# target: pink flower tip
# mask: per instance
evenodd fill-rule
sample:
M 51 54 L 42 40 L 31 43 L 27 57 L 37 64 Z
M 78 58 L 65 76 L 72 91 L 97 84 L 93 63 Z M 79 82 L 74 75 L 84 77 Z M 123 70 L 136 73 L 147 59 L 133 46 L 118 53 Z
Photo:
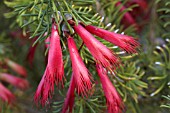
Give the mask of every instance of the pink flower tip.
M 44 76 L 43 77 L 40 82 L 34 96 L 34 101 L 38 107 L 39 102 L 42 106 L 48 105 L 47 104 L 49 103 L 48 100 L 49 102 L 48 98 L 51 97 L 51 89 L 50 85 L 47 84 L 47 87 L 45 87 L 44 82 L 45 81 Z M 53 89 L 52 90 L 53 92 Z
M 22 66 L 11 60 L 7 58 L 6 57 L 5 61 L 7 65 L 17 73 L 25 77 L 27 76 L 27 72 L 25 68 Z
M 15 97 L 5 86 L 0 83 L 0 98 L 4 101 L 10 104 L 13 104 L 14 100 L 15 102 Z
M 29 86 L 29 84 L 27 80 L 17 77 L 14 76 L 10 74 L 6 73 L 0 73 L 0 80 L 10 83 L 10 84 L 23 90 L 27 89 Z
M 64 102 L 63 108 L 62 109 L 62 113 L 66 113 L 69 108 L 69 112 L 71 113 L 73 108 L 75 95 L 74 93 L 75 89 L 75 84 L 74 77 L 73 73 L 70 81 L 70 83 L 69 88 L 67 93 L 66 98 Z

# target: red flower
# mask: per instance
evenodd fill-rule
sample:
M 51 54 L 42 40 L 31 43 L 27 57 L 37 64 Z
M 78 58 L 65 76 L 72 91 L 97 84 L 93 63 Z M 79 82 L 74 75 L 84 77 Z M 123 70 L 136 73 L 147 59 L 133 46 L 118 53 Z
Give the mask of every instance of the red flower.
M 52 26 L 52 29 L 50 43 L 50 47 L 48 57 L 48 63 L 42 79 L 39 85 L 35 94 L 34 100 L 38 103 L 39 99 L 41 103 L 43 106 L 47 102 L 49 97 L 51 97 L 51 96 L 54 91 L 54 83 L 56 83 L 56 85 L 59 85 L 60 82 L 63 87 L 64 70 L 64 67 L 62 57 L 62 52 L 60 42 L 60 38 L 58 32 L 57 27 L 54 23 Z
M 91 33 L 104 39 L 118 46 L 129 53 L 135 53 L 138 51 L 134 50 L 139 47 L 140 44 L 132 38 L 132 37 L 120 34 L 119 34 L 112 32 L 99 28 L 96 27 L 91 25 L 88 25 L 84 27 Z
M 100 64 L 97 64 L 96 67 L 98 74 L 100 78 L 100 79 L 103 89 L 106 99 L 108 111 L 108 113 L 121 113 L 121 112 L 123 108 L 123 103 L 118 93 L 115 88 L 112 84 L 108 77 L 106 72 Z
M 6 88 L 0 83 L 0 98 L 4 101 L 10 103 L 8 104 L 12 104 L 15 99 L 15 96 Z
M 66 113 L 69 107 L 69 112 L 71 113 L 73 108 L 75 95 L 74 93 L 75 89 L 75 85 L 74 76 L 73 73 L 70 81 L 70 84 L 67 94 L 64 104 L 62 109 L 62 113 Z
M 119 66 L 120 62 L 119 63 L 119 58 L 117 58 L 111 50 L 110 50 L 95 38 L 83 27 L 79 24 L 78 25 L 74 25 L 74 28 L 76 32 L 82 39 L 89 50 L 95 59 L 97 63 L 99 63 L 103 65 L 104 67 L 109 68 L 114 68 Z
M 25 68 L 18 64 L 14 62 L 7 58 L 6 57 L 5 61 L 9 67 L 19 74 L 25 77 L 27 76 L 27 73 Z
M 31 66 L 34 58 L 34 55 L 36 50 L 37 44 L 36 45 L 32 47 L 33 46 L 30 47 L 26 58 L 28 61 Z
M 139 6 L 134 8 L 132 12 L 133 12 L 135 8 L 136 12 L 133 13 L 140 15 L 139 14 L 145 13 L 144 12 L 148 9 L 148 5 L 146 1 L 147 0 L 129 0 L 127 3 L 128 8 L 129 7 L 135 4 L 138 4 Z M 138 11 L 138 12 L 137 13 L 137 11 Z
M 38 45 L 39 44 L 35 44 L 33 47 L 32 45 L 34 42 L 35 41 L 36 41 L 38 37 L 37 37 L 33 39 L 32 42 L 31 46 L 30 47 L 26 58 L 31 66 L 34 58 L 34 56 L 35 52 Z
M 46 74 L 45 72 L 39 84 L 35 94 L 34 99 L 35 102 L 38 106 L 39 100 L 42 105 L 43 106 L 44 106 L 49 103 L 48 97 L 49 98 L 50 96 L 50 99 L 52 94 L 51 93 L 51 89 L 50 85 L 47 85 L 45 88 L 44 84 L 45 80 L 45 74 Z M 52 92 L 54 90 L 52 87 Z
M 54 23 L 52 26 L 52 27 L 50 43 L 49 54 L 48 58 L 47 71 L 50 74 L 54 76 L 56 85 L 58 85 L 60 82 L 63 86 L 64 69 L 63 61 L 62 56 L 62 51 L 60 42 L 60 38 L 58 32 L 57 27 Z
M 22 79 L 6 73 L 0 73 L 0 80 L 2 80 L 11 84 L 21 89 L 25 89 L 28 88 L 29 85 L 27 80 Z
M 75 43 L 72 37 L 69 36 L 67 40 L 68 42 L 68 46 L 70 54 L 70 56 L 72 64 L 73 76 L 74 76 L 75 86 L 78 93 L 79 94 L 81 94 L 83 96 L 87 96 L 87 94 L 90 90 L 92 87 L 91 78 L 90 74 L 88 70 L 85 66 L 79 54 Z
M 122 23 L 126 26 L 124 27 L 127 27 L 131 25 L 135 25 L 135 27 L 138 27 L 136 21 L 135 20 L 129 12 L 126 12 L 123 17 L 122 19 Z M 121 2 L 117 2 L 116 5 L 118 7 L 120 7 L 121 5 L 120 11 L 122 12 L 126 10 L 126 8 Z
M 30 47 L 26 58 L 28 61 L 31 66 L 34 58 L 34 56 L 35 52 L 38 45 L 39 44 L 35 44 L 35 45 Z M 49 36 L 46 40 L 45 38 L 45 48 L 49 48 L 50 38 Z M 32 40 L 32 44 L 31 45 L 36 41 L 38 37 L 37 37 Z M 46 33 L 43 35 L 45 36 L 48 34 Z

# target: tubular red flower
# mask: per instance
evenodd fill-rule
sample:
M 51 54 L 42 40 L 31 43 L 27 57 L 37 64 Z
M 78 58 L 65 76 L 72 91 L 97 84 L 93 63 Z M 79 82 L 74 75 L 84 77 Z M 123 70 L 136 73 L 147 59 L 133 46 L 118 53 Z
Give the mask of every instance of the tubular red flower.
M 0 80 L 2 80 L 11 84 L 21 89 L 23 89 L 23 90 L 28 88 L 29 86 L 29 84 L 27 80 L 20 78 L 14 76 L 7 73 L 0 73 Z
M 102 86 L 105 96 L 107 104 L 108 112 L 109 113 L 121 113 L 123 108 L 123 103 L 118 93 L 115 88 L 112 84 L 108 77 L 106 72 L 100 64 L 97 64 L 96 67 L 96 69 L 100 78 L 100 79 Z
M 7 58 L 6 57 L 5 61 L 8 66 L 16 72 L 21 75 L 25 77 L 27 76 L 27 74 L 26 69 L 22 66 L 14 62 Z
M 127 27 L 131 25 L 135 25 L 135 27 L 138 27 L 136 21 L 135 20 L 129 12 L 126 12 L 123 17 L 122 20 L 122 21 L 125 25 Z M 121 6 L 120 10 L 122 13 L 125 9 L 126 11 L 126 7 L 120 2 L 117 2 L 116 4 L 117 8 L 119 6 Z
M 75 94 L 74 93 L 75 89 L 75 85 L 74 76 L 73 73 L 70 81 L 70 84 L 67 94 L 64 104 L 62 109 L 62 113 L 66 113 L 69 107 L 69 112 L 72 113 L 72 111 L 74 103 Z
M 47 71 L 49 71 L 49 75 L 50 73 L 52 77 L 52 75 L 54 76 L 56 85 L 58 85 L 60 82 L 63 86 L 64 70 L 64 68 L 62 56 L 62 51 L 60 42 L 60 38 L 58 33 L 57 26 L 53 24 L 51 34 L 50 45 L 49 54 L 48 58 Z
M 72 63 L 72 67 L 73 73 L 75 84 L 76 89 L 79 95 L 81 94 L 83 96 L 87 96 L 87 93 L 89 93 L 91 88 L 92 88 L 91 77 L 90 73 L 89 73 L 87 68 L 85 66 L 79 54 L 75 43 L 72 37 L 69 36 L 67 40 L 68 42 L 68 46 L 70 54 L 71 61 Z
M 14 102 L 15 98 L 15 96 L 4 86 L 0 83 L 0 98 L 4 101 L 10 103 L 8 104 L 12 104 Z
M 132 37 L 120 34 L 119 34 L 112 32 L 99 28 L 96 27 L 91 25 L 88 25 L 84 27 L 91 33 L 104 39 L 118 46 L 124 50 L 129 53 L 135 53 L 138 51 L 134 50 L 139 47 L 140 44 L 134 39 Z
M 127 2 L 132 5 L 134 4 L 138 4 L 141 10 L 145 11 L 146 9 L 147 11 L 148 6 L 146 1 L 144 0 L 131 0 Z
M 36 51 L 37 43 L 33 48 L 32 45 L 29 49 L 28 53 L 26 58 L 30 65 L 32 65 L 34 57 L 35 51 Z
M 32 41 L 32 43 L 29 49 L 26 59 L 27 59 L 30 65 L 32 65 L 32 64 L 34 57 L 35 52 L 38 45 L 39 44 L 37 44 L 33 46 L 32 45 L 34 42 L 35 41 L 36 41 L 38 37 L 35 37 Z
M 82 39 L 89 50 L 97 62 L 98 63 L 102 64 L 103 66 L 107 68 L 111 68 L 111 67 L 115 69 L 117 67 L 119 67 L 120 61 L 119 63 L 119 58 L 117 58 L 111 50 L 110 50 L 95 38 L 83 27 L 79 24 L 78 25 L 74 25 L 74 28 L 76 32 Z
M 54 84 L 55 82 L 57 86 L 61 84 L 63 86 L 64 71 L 64 67 L 62 57 L 62 52 L 60 42 L 60 38 L 58 32 L 57 27 L 54 23 L 52 26 L 52 28 L 50 43 L 50 47 L 48 55 L 48 63 L 42 79 L 35 94 L 35 95 L 34 99 L 36 103 L 37 102 L 40 100 L 42 105 L 46 105 L 45 104 L 50 96 L 51 98 L 51 96 L 54 91 Z

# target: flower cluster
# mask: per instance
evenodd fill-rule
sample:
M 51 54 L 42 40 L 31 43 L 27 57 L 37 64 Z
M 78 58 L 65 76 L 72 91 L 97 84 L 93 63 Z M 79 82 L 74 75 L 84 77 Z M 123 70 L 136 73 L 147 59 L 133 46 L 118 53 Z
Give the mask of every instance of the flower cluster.
M 69 18 L 68 22 L 75 32 L 83 41 L 85 45 L 89 51 L 92 55 L 94 59 L 96 67 L 96 70 L 99 76 L 103 89 L 106 99 L 108 110 L 109 113 L 118 113 L 122 111 L 124 106 L 122 101 L 118 93 L 107 75 L 108 71 L 113 71 L 120 66 L 121 62 L 115 53 L 108 48 L 99 41 L 92 35 L 95 35 L 118 46 L 122 49 L 129 53 L 136 53 L 140 45 L 133 37 L 115 33 L 90 25 L 85 25 L 81 22 L 76 24 L 74 20 L 70 19 Z M 50 38 L 50 42 L 48 56 L 48 62 L 44 74 L 42 78 L 35 94 L 34 100 L 38 104 L 39 102 L 44 106 L 49 103 L 49 98 L 51 98 L 54 91 L 54 83 L 58 86 L 63 84 L 64 76 L 64 72 L 62 55 L 62 51 L 60 43 L 60 37 L 58 31 L 58 27 L 56 23 L 53 23 L 52 26 Z M 88 95 L 91 95 L 92 84 L 93 80 L 92 75 L 88 70 L 82 59 L 80 55 L 73 37 L 67 30 L 63 30 L 63 34 L 67 39 L 68 49 L 70 54 L 70 58 L 72 65 L 72 75 L 69 88 L 67 94 L 62 111 L 62 113 L 66 113 L 68 109 L 71 113 L 74 105 L 75 92 L 84 97 L 88 97 Z
M 1 83 L 1 81 L 11 84 L 11 85 L 16 87 L 22 90 L 24 90 L 28 88 L 29 86 L 29 84 L 27 80 L 24 79 L 26 78 L 23 78 L 17 77 L 8 73 L 4 72 L 0 72 L 0 99 L 1 99 L 5 102 L 10 103 L 8 104 L 13 104 L 14 100 L 15 100 L 15 96 Z M 25 68 L 11 60 L 7 58 L 4 59 L 4 64 L 5 64 L 9 67 L 14 71 L 20 75 L 24 77 L 28 76 L 27 75 L 27 73 L 25 69 Z M 2 68 L 6 68 L 3 64 L 2 62 L 2 66 L 0 63 L 0 67 Z

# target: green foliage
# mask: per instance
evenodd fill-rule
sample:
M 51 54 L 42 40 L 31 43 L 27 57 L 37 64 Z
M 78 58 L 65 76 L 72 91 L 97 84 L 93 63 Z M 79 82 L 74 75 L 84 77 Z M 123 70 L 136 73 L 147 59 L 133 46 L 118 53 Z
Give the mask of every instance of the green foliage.
M 124 101 L 126 102 L 127 101 L 131 101 L 133 99 L 137 104 L 138 100 L 138 96 L 140 95 L 141 96 L 146 96 L 145 92 L 143 91 L 144 87 L 145 89 L 148 88 L 147 83 L 146 83 L 141 80 L 143 76 L 146 73 L 139 67 L 137 67 L 135 62 L 131 63 L 127 62 L 124 65 L 126 68 L 121 67 L 116 75 L 119 77 L 118 82 L 117 80 L 119 88 L 118 90 L 121 95 L 122 96 Z
M 162 105 L 159 107 L 169 108 L 170 110 L 170 103 L 165 104 L 167 105 Z M 169 101 L 167 102 L 170 102 L 170 96 L 169 95 L 167 96 L 161 96 L 165 99 Z
M 170 73 L 169 75 L 170 71 L 170 42 L 168 38 L 167 40 L 168 42 L 161 47 L 162 46 L 157 46 L 155 51 L 153 52 L 156 57 L 154 64 L 151 64 L 149 67 L 153 70 L 154 70 L 155 73 L 154 76 L 147 77 L 149 78 L 147 79 L 154 81 L 158 81 L 159 84 L 157 90 L 152 93 L 151 96 L 153 96 L 157 94 L 162 90 L 167 87 L 170 81 Z
M 121 7 L 129 0 L 121 0 L 122 3 L 123 4 L 116 7 L 115 6 L 117 2 L 120 2 L 120 0 L 101 0 L 100 2 L 100 6 L 98 8 L 100 9 L 98 9 L 101 15 L 105 17 L 106 19 L 105 18 L 105 23 L 109 23 L 108 22 L 115 24 L 118 28 L 119 29 L 122 31 L 123 29 L 123 32 L 128 33 L 130 33 L 134 31 L 134 27 L 133 29 L 134 26 L 129 26 L 129 29 L 124 30 L 123 27 L 120 22 L 121 22 L 122 19 L 125 13 L 128 12 L 132 11 L 133 8 L 139 6 L 137 5 L 133 5 L 129 7 L 122 11 L 120 11 Z
M 55 0 L 35 0 L 29 1 L 31 0 L 25 0 L 23 3 L 22 0 L 15 0 L 11 2 L 9 2 L 5 1 L 5 4 L 9 7 L 13 8 L 15 10 L 13 11 L 4 15 L 7 17 L 11 17 L 16 15 L 17 16 L 17 20 L 16 21 L 19 25 L 20 27 L 24 29 L 25 33 L 28 29 L 30 29 L 29 31 L 31 34 L 30 38 L 36 38 L 34 37 L 38 36 L 38 38 L 33 45 L 35 45 L 38 41 L 42 42 L 43 40 L 47 38 L 50 33 L 51 25 L 52 21 L 52 17 L 55 18 L 56 22 L 59 24 L 63 21 L 65 22 L 67 26 L 70 30 L 71 33 L 71 26 L 70 26 L 67 21 L 66 14 L 71 14 L 71 15 L 78 24 L 78 20 L 80 20 L 86 24 L 89 23 L 94 22 L 98 23 L 92 18 L 90 17 L 93 15 L 88 13 L 92 10 L 92 7 L 82 7 L 82 6 L 86 5 L 90 6 L 94 1 L 92 0 L 83 1 L 84 2 L 83 3 L 81 7 L 80 3 L 82 3 L 82 1 L 81 0 L 72 0 L 67 2 L 64 0 L 58 2 Z M 61 32 L 61 26 L 57 26 L 59 27 L 59 32 Z M 44 34 L 47 32 L 48 35 L 44 36 Z
M 86 112 L 91 113 L 98 113 L 104 111 L 102 110 L 106 110 L 105 99 L 104 101 L 104 96 L 101 89 L 97 89 L 97 90 L 92 93 L 94 93 L 93 96 L 92 96 L 89 98 L 84 98 L 78 96 L 78 94 L 75 98 L 75 103 L 73 113 L 82 113 Z M 61 112 L 64 100 L 62 101 L 60 101 L 54 102 L 53 109 L 54 109 L 53 113 L 59 113 Z
M 170 37 L 170 33 L 168 32 L 170 28 L 170 15 L 169 17 L 170 13 L 170 1 L 166 0 L 162 1 L 158 0 L 155 2 L 157 3 L 161 6 L 160 7 L 157 11 L 159 16 L 160 22 L 161 25 L 164 31 L 164 34 L 163 32 L 162 37 L 166 38 L 169 37 Z
M 0 36 L 0 66 L 3 64 L 1 64 L 4 60 L 4 58 L 9 57 L 7 56 L 11 55 L 10 45 L 11 47 L 10 42 L 12 42 L 8 39 L 4 39 L 6 38 L 5 34 L 2 33 Z M 1 68 L 0 67 L 0 71 L 3 71 L 5 69 Z

